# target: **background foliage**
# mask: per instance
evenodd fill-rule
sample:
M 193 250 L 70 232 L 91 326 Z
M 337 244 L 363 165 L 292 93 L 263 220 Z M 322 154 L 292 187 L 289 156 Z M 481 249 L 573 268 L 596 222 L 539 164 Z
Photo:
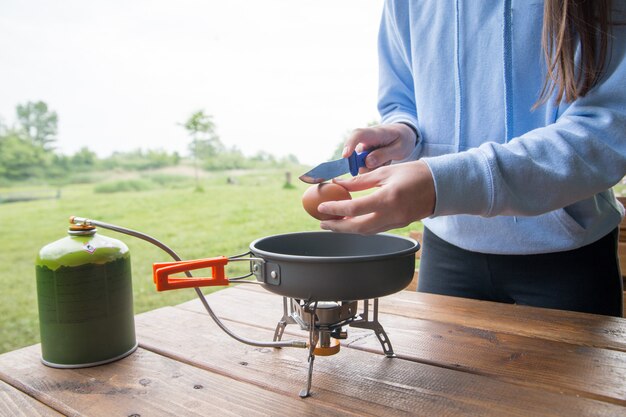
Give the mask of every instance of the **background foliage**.
M 85 182 L 89 177 L 87 173 L 116 170 L 144 171 L 167 167 L 175 167 L 188 161 L 194 166 L 196 180 L 199 180 L 199 172 L 210 170 L 276 168 L 299 163 L 293 154 L 280 158 L 261 152 L 256 155 L 248 157 L 235 147 L 229 148 L 222 143 L 217 133 L 217 128 L 211 116 L 200 110 L 193 113 L 185 123 L 180 126 L 189 132 L 190 138 L 188 157 L 158 149 L 139 149 L 123 152 L 115 152 L 106 158 L 100 158 L 86 146 L 71 155 L 65 155 L 55 151 L 59 117 L 45 102 L 37 101 L 16 105 L 15 123 L 9 125 L 0 118 L 0 185 L 10 185 L 17 181 L 35 183 L 69 184 Z

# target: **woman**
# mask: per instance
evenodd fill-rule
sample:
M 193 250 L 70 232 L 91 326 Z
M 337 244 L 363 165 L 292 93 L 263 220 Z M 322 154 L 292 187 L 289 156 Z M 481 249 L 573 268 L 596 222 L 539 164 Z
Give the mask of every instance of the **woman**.
M 618 316 L 622 315 L 622 283 L 616 254 L 618 226 L 625 211 L 610 190 L 626 173 L 626 28 L 615 23 L 624 20 L 624 2 L 568 0 L 522 1 L 508 0 L 477 1 L 389 1 L 385 4 L 379 37 L 380 80 L 378 105 L 383 120 L 379 127 L 356 130 L 346 143 L 344 157 L 356 149 L 368 149 L 367 172 L 354 178 L 336 181 L 352 192 L 377 187 L 374 193 L 349 201 L 323 203 L 318 209 L 324 213 L 345 216 L 342 220 L 322 221 L 321 228 L 342 232 L 376 233 L 424 219 L 424 233 L 419 286 L 420 291 Z M 405 162 L 388 166 L 390 161 Z

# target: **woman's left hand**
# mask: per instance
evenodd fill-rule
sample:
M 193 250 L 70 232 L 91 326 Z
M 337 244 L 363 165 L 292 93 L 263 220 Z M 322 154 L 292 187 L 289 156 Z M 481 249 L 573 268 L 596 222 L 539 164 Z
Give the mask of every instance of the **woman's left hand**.
M 404 226 L 433 214 L 435 205 L 435 189 L 431 171 L 423 161 L 414 161 L 405 163 L 381 167 L 371 172 L 358 175 L 350 179 L 338 179 L 332 180 L 351 192 L 360 191 L 376 187 L 380 188 L 368 195 L 351 200 L 331 201 L 320 204 L 318 210 L 323 213 L 345 217 L 343 219 L 322 221 L 320 224 L 321 228 L 338 232 L 350 232 L 362 234 L 373 234 Z

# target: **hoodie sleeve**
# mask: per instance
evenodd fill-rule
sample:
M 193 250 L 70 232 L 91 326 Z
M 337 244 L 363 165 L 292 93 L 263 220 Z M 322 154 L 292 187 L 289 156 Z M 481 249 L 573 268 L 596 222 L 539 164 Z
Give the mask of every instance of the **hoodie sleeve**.
M 499 215 L 537 215 L 564 207 L 608 189 L 620 181 L 626 174 L 626 27 L 616 25 L 613 29 L 612 50 L 606 73 L 600 83 L 585 96 L 568 105 L 562 105 L 562 111 L 554 123 L 530 131 L 503 144 L 487 142 L 476 148 L 463 152 L 423 159 L 428 165 L 434 177 L 437 198 L 434 216 L 458 214 L 474 214 L 488 217 Z
M 418 140 L 416 148 L 408 160 L 417 159 L 422 148 L 418 126 L 411 63 L 410 49 L 404 42 L 399 33 L 399 24 L 406 31 L 409 24 L 408 2 L 394 2 L 386 1 L 383 12 L 379 34 L 378 44 L 379 62 L 379 96 L 378 107 L 382 124 L 407 123 L 415 128 L 418 135 Z

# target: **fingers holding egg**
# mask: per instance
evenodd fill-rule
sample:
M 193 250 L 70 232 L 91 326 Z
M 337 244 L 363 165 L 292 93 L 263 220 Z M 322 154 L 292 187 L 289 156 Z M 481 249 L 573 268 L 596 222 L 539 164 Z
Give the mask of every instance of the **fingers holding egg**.
M 313 217 L 319 220 L 333 220 L 342 218 L 341 216 L 337 216 L 320 213 L 318 210 L 318 206 L 322 203 L 328 201 L 351 200 L 351 195 L 347 189 L 338 184 L 332 183 L 321 183 L 310 187 L 305 191 L 302 197 L 302 204 L 304 209 Z

